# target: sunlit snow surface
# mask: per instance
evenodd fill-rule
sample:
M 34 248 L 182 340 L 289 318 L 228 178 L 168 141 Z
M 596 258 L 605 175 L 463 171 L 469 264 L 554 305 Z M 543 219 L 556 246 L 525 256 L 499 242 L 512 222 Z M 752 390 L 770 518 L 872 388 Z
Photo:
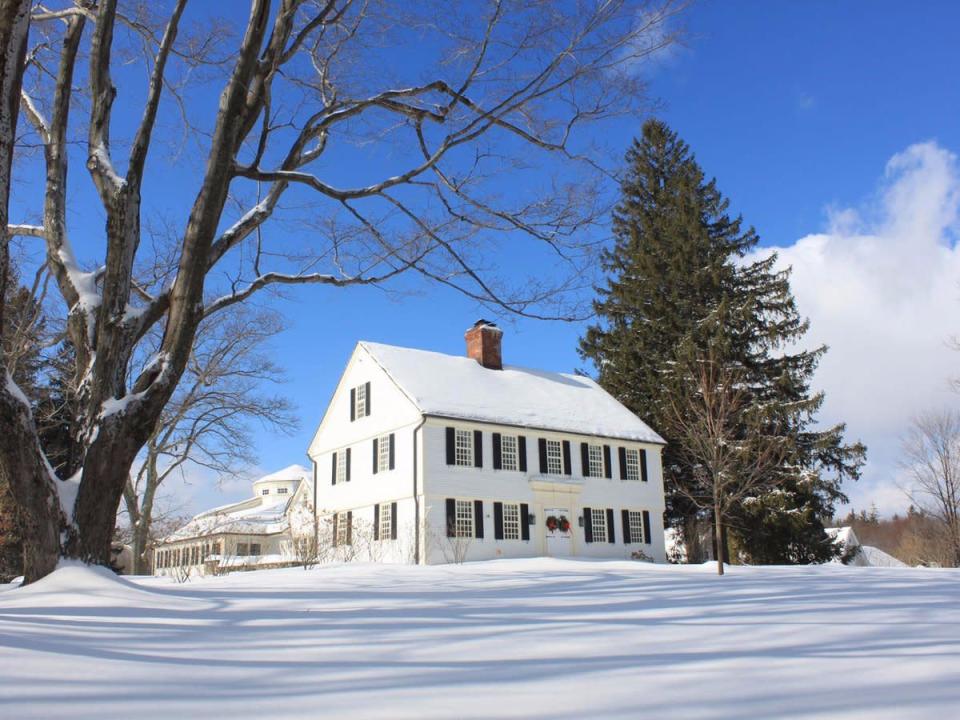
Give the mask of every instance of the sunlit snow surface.
M 101 571 L 71 565 L 29 588 L 0 591 L 0 716 L 12 718 L 421 718 L 773 718 L 777 717 L 954 718 L 960 713 L 960 571 L 830 566 L 803 568 L 732 568 L 725 578 L 715 577 L 713 566 L 652 566 L 643 563 L 533 559 L 434 567 L 356 565 L 243 573 L 176 584 L 168 579 L 121 580 Z

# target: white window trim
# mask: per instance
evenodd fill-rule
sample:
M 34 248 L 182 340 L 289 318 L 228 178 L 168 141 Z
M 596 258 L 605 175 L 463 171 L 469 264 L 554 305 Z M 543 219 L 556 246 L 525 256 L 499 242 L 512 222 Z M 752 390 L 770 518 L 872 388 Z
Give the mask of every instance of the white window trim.
M 336 514 L 337 522 L 336 542 L 337 546 L 348 545 L 349 543 L 349 529 L 348 512 L 341 512 Z
M 554 475 L 562 475 L 564 470 L 563 465 L 563 457 L 562 442 L 559 440 L 554 440 L 546 439 L 546 446 L 547 468 L 547 474 Z
M 502 503 L 503 540 L 521 540 L 520 510 L 520 505 L 516 503 Z
M 628 521 L 630 534 L 631 544 L 644 544 L 644 539 L 643 516 L 642 511 L 628 510 Z
M 359 386 L 355 387 L 354 398 L 355 398 L 354 413 L 354 417 L 357 419 L 368 416 L 367 407 L 366 384 L 362 382 Z
M 641 479 L 640 470 L 640 451 L 636 449 L 628 449 L 625 450 L 625 472 L 626 480 L 633 481 L 638 481 Z
M 378 466 L 377 468 L 378 472 L 384 472 L 389 470 L 390 442 L 391 438 L 390 434 L 380 435 L 378 439 Z
M 586 476 L 594 478 L 600 478 L 604 477 L 604 466 L 603 449 L 601 445 L 590 444 L 588 447 L 588 466 Z
M 455 465 L 461 467 L 474 467 L 474 435 L 473 431 L 467 430 L 455 429 Z
M 474 502 L 471 500 L 461 500 L 457 499 L 455 503 L 454 537 L 459 538 L 474 538 Z
M 386 503 L 379 506 L 379 540 L 383 541 L 392 539 L 392 503 Z
M 608 542 L 609 537 L 607 527 L 607 517 L 605 508 L 591 508 L 592 542 Z
M 337 457 L 336 484 L 346 483 L 346 449 L 342 449 L 337 452 Z
M 517 471 L 519 468 L 518 436 L 514 435 L 501 435 L 501 469 L 508 471 Z

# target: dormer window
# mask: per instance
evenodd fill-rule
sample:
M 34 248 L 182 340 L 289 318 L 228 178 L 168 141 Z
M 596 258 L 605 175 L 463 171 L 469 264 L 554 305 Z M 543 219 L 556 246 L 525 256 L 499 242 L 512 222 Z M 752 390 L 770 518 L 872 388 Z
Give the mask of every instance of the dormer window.
M 277 489 L 277 494 L 288 494 L 288 488 L 284 487 L 281 487 Z
M 351 389 L 351 412 L 350 419 L 353 421 L 370 415 L 371 400 L 370 383 L 368 382 Z
M 261 495 L 265 496 L 269 495 L 269 489 L 265 489 L 267 488 L 261 490 Z

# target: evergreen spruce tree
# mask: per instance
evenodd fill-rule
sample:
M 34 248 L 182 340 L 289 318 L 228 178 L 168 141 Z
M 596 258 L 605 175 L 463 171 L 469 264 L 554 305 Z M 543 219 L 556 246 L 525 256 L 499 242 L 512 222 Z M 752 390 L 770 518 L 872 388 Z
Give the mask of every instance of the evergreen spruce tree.
M 716 345 L 718 317 L 729 362 L 742 367 L 755 403 L 762 403 L 772 431 L 782 437 L 789 449 L 786 460 L 771 474 L 766 490 L 743 500 L 730 527 L 739 553 L 752 562 L 816 562 L 834 557 L 835 549 L 823 531 L 823 520 L 832 514 L 835 502 L 845 499 L 840 484 L 844 478 L 857 478 L 864 454 L 863 445 L 844 445 L 842 424 L 825 430 L 813 427 L 824 396 L 810 393 L 810 379 L 826 348 L 792 353 L 788 349 L 807 332 L 807 323 L 799 316 L 789 286 L 789 272 L 775 270 L 775 255 L 750 263 L 745 257 L 760 242 L 756 232 L 728 214 L 728 203 L 712 180 L 707 180 L 687 145 L 661 121 L 650 120 L 627 153 L 627 170 L 613 218 L 615 244 L 601 257 L 608 279 L 593 306 L 600 322 L 588 328 L 579 348 L 583 357 L 594 362 L 600 384 L 665 436 L 664 472 L 667 489 L 667 522 L 682 530 L 690 548 L 698 511 L 679 490 L 692 485 L 692 468 L 685 466 L 678 448 L 670 446 L 669 398 L 679 390 L 673 371 L 682 344 Z

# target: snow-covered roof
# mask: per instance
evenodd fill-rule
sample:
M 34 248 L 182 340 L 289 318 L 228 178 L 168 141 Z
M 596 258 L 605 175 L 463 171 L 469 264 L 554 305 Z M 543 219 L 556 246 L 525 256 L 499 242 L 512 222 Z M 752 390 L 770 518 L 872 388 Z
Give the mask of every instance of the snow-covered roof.
M 660 444 L 665 441 L 646 424 L 588 377 L 544 371 L 505 365 L 502 370 L 487 369 L 471 358 L 369 342 L 359 343 L 424 414 L 532 428 L 568 432 Z
M 292 464 L 280 470 L 262 477 L 256 480 L 254 484 L 273 481 L 300 480 L 309 480 L 312 476 L 312 471 L 298 464 Z
M 854 532 L 852 527 L 848 526 L 834 528 L 825 528 L 826 534 L 833 539 L 834 543 L 841 543 L 848 548 L 861 546 L 859 540 Z
M 266 535 L 284 532 L 289 528 L 288 509 L 296 491 L 283 496 L 256 496 L 245 500 L 211 509 L 197 515 L 186 524 L 164 539 L 165 543 L 217 533 L 256 534 Z M 284 469 L 257 479 L 253 484 L 255 486 L 265 481 L 294 480 L 300 483 L 310 483 L 312 473 L 299 465 L 291 465 Z

